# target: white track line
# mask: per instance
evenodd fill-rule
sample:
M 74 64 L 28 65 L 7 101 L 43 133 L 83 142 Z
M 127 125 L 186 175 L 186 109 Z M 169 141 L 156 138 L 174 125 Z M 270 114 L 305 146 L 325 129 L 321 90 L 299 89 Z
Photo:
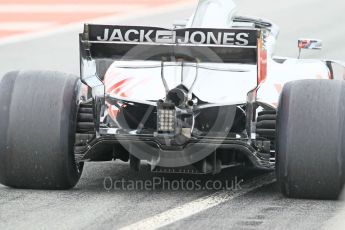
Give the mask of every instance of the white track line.
M 322 225 L 321 230 L 344 230 L 345 226 L 345 191 L 343 191 L 343 193 L 340 199 L 341 201 L 340 209 L 338 211 L 335 215 L 324 223 Z
M 342 211 L 332 218 L 323 224 L 321 228 L 323 230 L 344 230 L 345 226 L 345 210 L 342 210 Z
M 135 10 L 146 7 L 148 7 L 142 4 L 60 4 L 55 4 L 0 4 L 0 13 L 81 13 L 85 12 L 90 13 L 96 13 L 100 12 L 109 13 L 115 13 L 121 11 L 128 11 Z
M 196 1 L 194 0 L 186 0 L 185 2 L 181 3 L 170 4 L 165 6 L 148 8 L 136 10 L 131 10 L 130 12 L 118 15 L 109 16 L 87 20 L 83 22 L 77 22 L 55 28 L 37 32 L 33 32 L 29 34 L 26 34 L 10 36 L 4 38 L 0 38 L 0 46 L 5 45 L 37 39 L 63 33 L 74 31 L 82 32 L 83 27 L 83 23 L 105 23 L 114 24 L 115 21 L 117 25 L 124 22 L 142 17 L 151 16 L 157 14 L 164 14 L 165 12 L 169 12 L 177 10 L 182 10 L 194 6 Z M 140 23 L 138 21 L 138 26 Z
M 209 196 L 202 198 L 196 200 L 178 207 L 171 209 L 157 215 L 140 221 L 124 227 L 119 230 L 131 230 L 138 229 L 142 230 L 151 229 L 157 229 L 189 217 L 196 214 L 216 206 L 223 203 L 244 195 L 259 188 L 272 183 L 275 182 L 275 177 L 274 173 L 272 173 L 267 175 L 257 178 L 250 182 L 243 185 L 241 190 L 235 191 L 220 191 L 213 194 Z
M 26 31 L 42 29 L 54 27 L 55 23 L 51 22 L 33 21 L 29 21 L 31 22 L 0 22 L 0 30 L 13 31 Z

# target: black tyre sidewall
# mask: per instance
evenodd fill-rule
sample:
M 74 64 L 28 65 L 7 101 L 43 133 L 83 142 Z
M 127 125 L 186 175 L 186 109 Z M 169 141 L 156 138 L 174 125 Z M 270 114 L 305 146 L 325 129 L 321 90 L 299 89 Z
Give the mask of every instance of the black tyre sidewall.
M 276 145 L 277 155 L 277 174 L 278 182 L 284 195 L 294 198 L 329 199 L 336 199 L 340 194 L 344 181 L 344 155 L 345 113 L 345 86 L 344 82 L 327 80 L 303 80 L 286 84 L 283 90 L 278 108 Z
M 8 186 L 18 188 L 43 189 L 68 189 L 74 187 L 80 178 L 81 172 L 77 167 L 75 162 L 73 150 L 75 135 L 77 106 L 78 78 L 73 76 L 57 72 L 43 71 L 32 71 L 30 72 L 21 72 L 11 73 L 3 78 L 6 81 L 13 82 L 9 78 L 15 77 L 12 89 L 1 91 L 1 96 L 11 94 L 8 117 L 2 120 L 1 125 L 8 123 L 4 136 L 6 141 L 2 143 L 0 147 L 1 157 L 1 168 L 5 168 L 1 173 L 0 182 Z M 8 103 L 7 99 L 4 103 Z

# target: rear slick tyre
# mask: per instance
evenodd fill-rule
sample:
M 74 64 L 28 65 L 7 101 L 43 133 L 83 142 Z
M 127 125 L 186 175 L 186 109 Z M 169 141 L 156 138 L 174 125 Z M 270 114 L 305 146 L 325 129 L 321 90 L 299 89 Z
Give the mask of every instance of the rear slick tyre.
M 320 199 L 337 199 L 341 192 L 344 182 L 345 166 L 344 168 L 345 140 L 345 83 L 341 81 L 325 80 L 303 80 L 289 83 L 285 85 L 281 95 L 278 109 L 276 145 L 277 155 L 277 165 L 276 169 L 278 182 L 283 194 L 288 197 L 293 198 Z
M 68 189 L 72 188 L 77 184 L 82 172 L 83 165 L 76 164 L 74 154 L 74 147 L 76 123 L 78 89 L 80 85 L 77 77 L 57 72 L 39 71 L 32 71 L 30 72 L 11 72 L 5 75 L 0 81 L 0 183 L 10 187 L 25 189 Z

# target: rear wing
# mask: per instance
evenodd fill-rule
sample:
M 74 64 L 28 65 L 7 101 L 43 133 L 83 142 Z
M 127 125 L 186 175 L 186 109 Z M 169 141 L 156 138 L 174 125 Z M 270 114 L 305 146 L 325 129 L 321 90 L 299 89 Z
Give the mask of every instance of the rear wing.
M 168 61 L 177 59 L 194 60 L 201 62 L 213 62 L 234 63 L 257 64 L 257 42 L 260 30 L 250 29 L 200 29 L 196 28 L 171 30 L 162 28 L 152 27 L 96 25 L 86 24 L 83 32 L 80 37 L 81 51 L 82 56 L 88 55 L 85 51 L 89 50 L 91 58 L 106 58 L 126 60 L 152 60 L 159 61 L 164 60 Z
M 95 75 L 97 76 L 96 69 L 93 63 L 95 59 L 101 59 L 106 58 L 125 61 L 142 61 L 146 60 L 167 62 L 172 61 L 181 61 L 203 63 L 226 63 L 249 64 L 258 65 L 258 76 L 262 71 L 260 61 L 261 51 L 263 47 L 263 34 L 261 30 L 253 29 L 219 29 L 203 28 L 169 29 L 153 27 L 102 25 L 85 24 L 83 33 L 80 34 L 81 77 L 84 83 L 92 87 L 90 84 L 95 85 Z

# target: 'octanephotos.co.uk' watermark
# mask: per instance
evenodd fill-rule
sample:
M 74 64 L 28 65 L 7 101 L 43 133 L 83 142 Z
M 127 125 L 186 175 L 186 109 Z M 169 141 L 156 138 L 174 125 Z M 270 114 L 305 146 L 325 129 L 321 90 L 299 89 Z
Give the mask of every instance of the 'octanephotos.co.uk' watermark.
M 123 178 L 119 180 L 109 177 L 105 177 L 103 181 L 103 186 L 105 190 L 110 191 L 114 190 L 135 191 L 141 190 L 148 191 L 158 190 L 187 191 L 217 190 L 224 190 L 237 191 L 242 189 L 241 185 L 244 181 L 236 177 L 232 180 L 209 180 L 205 181 L 201 180 L 188 180 L 184 179 L 172 180 L 168 180 L 163 177 L 153 177 L 148 180 L 127 180 Z

